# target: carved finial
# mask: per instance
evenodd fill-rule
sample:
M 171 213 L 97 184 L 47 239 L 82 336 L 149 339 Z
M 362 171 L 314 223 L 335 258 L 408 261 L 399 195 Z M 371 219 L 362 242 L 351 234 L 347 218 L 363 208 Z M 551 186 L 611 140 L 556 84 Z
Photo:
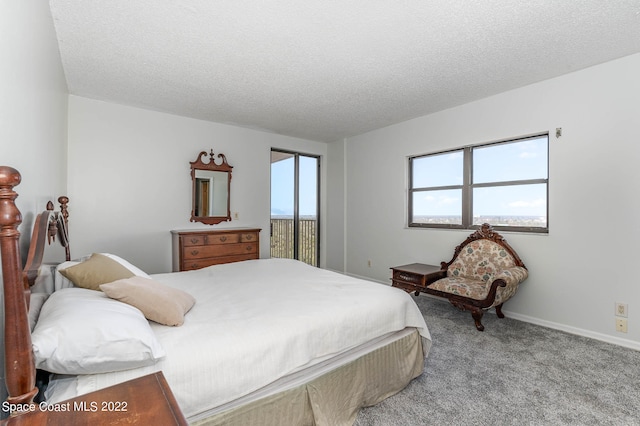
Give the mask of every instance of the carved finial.
M 61 196 L 57 199 L 60 204 L 61 210 L 65 223 L 67 223 L 69 214 L 68 211 L 68 207 L 67 205 L 70 199 L 66 196 Z
M 20 184 L 21 180 L 21 176 L 19 172 L 15 169 L 11 167 L 7 166 L 0 166 L 0 187 L 4 188 L 7 186 L 14 187 Z
M 18 194 L 12 189 L 21 183 L 21 175 L 16 169 L 6 166 L 0 166 L 0 223 L 3 235 L 9 235 L 17 233 L 17 227 L 22 221 L 22 217 L 20 212 L 15 205 L 15 200 Z
M 69 198 L 66 196 L 60 196 L 58 199 L 60 206 L 62 218 L 62 223 L 59 228 L 60 242 L 64 247 L 67 261 L 71 260 L 70 250 L 68 238 L 68 219 L 69 215 L 68 208 Z
M 48 238 L 48 244 L 50 244 L 55 241 L 55 238 L 58 232 L 56 217 L 55 215 L 51 215 L 49 219 L 48 230 L 47 234 Z

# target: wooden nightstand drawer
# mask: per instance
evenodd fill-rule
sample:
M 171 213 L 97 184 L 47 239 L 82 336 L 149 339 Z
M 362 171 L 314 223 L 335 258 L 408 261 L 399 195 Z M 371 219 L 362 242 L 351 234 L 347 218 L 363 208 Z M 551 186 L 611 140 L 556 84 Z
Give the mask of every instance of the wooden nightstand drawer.
M 397 280 L 402 281 L 407 283 L 411 283 L 421 285 L 423 280 L 423 275 L 415 274 L 403 271 L 394 271 L 393 276 L 393 280 Z

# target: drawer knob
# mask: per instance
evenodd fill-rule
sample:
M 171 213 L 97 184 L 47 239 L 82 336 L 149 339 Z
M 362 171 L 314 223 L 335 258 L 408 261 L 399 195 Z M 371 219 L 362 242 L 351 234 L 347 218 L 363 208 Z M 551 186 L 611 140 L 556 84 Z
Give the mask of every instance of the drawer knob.
M 246 239 L 250 241 L 251 239 L 252 241 L 253 235 L 249 234 L 245 236 Z
M 226 236 L 222 236 L 218 239 L 222 242 L 224 242 L 228 239 L 227 238 Z
M 246 250 L 248 251 L 252 251 L 253 247 L 252 245 L 248 245 L 247 247 L 246 245 Z
M 191 254 L 195 256 L 196 255 L 199 253 L 199 250 L 193 250 L 192 249 Z
M 196 244 L 198 242 L 198 238 L 191 238 L 191 243 Z

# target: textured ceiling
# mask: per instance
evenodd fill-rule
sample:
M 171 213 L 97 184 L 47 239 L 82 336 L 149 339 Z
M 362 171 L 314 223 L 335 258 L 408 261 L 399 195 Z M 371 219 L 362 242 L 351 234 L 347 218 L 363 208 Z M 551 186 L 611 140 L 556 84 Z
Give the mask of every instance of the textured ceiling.
M 640 0 L 554 0 L 516 1 L 482 0 L 242 0 L 49 0 L 70 94 L 303 138 L 331 142 L 563 74 L 640 51 Z

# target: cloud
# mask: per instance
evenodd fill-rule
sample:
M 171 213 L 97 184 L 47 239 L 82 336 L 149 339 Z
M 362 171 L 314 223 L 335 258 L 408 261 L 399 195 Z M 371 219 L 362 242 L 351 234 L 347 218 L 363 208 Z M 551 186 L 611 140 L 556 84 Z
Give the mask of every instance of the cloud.
M 522 152 L 519 157 L 522 158 L 526 159 L 529 158 L 535 158 L 539 155 L 537 153 L 527 152 Z
M 443 197 L 439 199 L 438 203 L 441 205 L 446 205 L 455 203 L 459 202 L 459 198 L 449 197 Z
M 510 207 L 518 208 L 527 207 L 538 207 L 546 205 L 546 200 L 542 198 L 541 198 L 529 201 L 525 201 L 521 200 L 512 202 L 507 205 Z
M 431 195 L 426 195 L 423 199 L 428 202 L 431 203 L 435 203 L 439 206 L 448 205 L 461 202 L 459 197 L 454 197 L 438 196 L 438 197 Z

